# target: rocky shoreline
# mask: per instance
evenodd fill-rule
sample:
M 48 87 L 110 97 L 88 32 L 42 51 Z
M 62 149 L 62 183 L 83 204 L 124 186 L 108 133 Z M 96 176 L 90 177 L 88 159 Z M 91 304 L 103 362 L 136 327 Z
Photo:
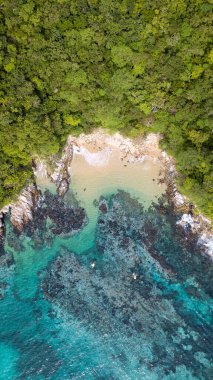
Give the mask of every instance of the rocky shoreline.
M 143 161 L 147 158 L 151 158 L 155 161 L 159 161 L 162 165 L 162 170 L 159 181 L 159 184 L 165 183 L 167 196 L 176 213 L 179 215 L 179 221 L 177 222 L 186 232 L 190 229 L 192 234 L 200 236 L 198 243 L 204 246 L 207 253 L 213 257 L 213 235 L 211 221 L 206 218 L 201 214 L 195 215 L 194 211 L 196 207 L 183 195 L 178 190 L 176 184 L 177 173 L 174 159 L 168 156 L 166 152 L 160 149 L 160 141 L 163 137 L 159 134 L 150 133 L 146 138 L 137 138 L 134 140 L 124 137 L 121 134 L 117 133 L 113 135 L 106 134 L 103 130 L 98 130 L 88 135 L 83 134 L 78 137 L 70 137 L 70 141 L 80 152 L 83 147 L 88 147 L 96 152 L 104 149 L 108 146 L 114 148 L 118 148 L 121 152 L 121 160 L 127 165 L 132 162 L 138 162 Z
M 204 247 L 206 252 L 213 258 L 213 233 L 211 223 L 212 222 L 201 214 L 195 214 L 196 206 L 188 199 L 178 191 L 176 184 L 176 179 L 178 174 L 176 170 L 175 163 L 174 159 L 168 156 L 165 151 L 161 151 L 161 160 L 163 164 L 164 170 L 164 179 L 166 186 L 166 190 L 167 196 L 174 209 L 174 213 L 175 212 L 180 215 L 179 221 L 176 223 L 179 225 L 186 231 L 189 230 L 193 234 L 199 236 L 198 243 Z
M 3 240 L 5 231 L 4 232 L 5 225 L 4 223 L 5 215 L 9 213 L 10 217 L 10 221 L 16 231 L 21 232 L 26 224 L 33 220 L 33 214 L 42 198 L 42 192 L 37 182 L 38 175 L 44 178 L 48 178 L 56 185 L 57 194 L 61 197 L 63 197 L 69 188 L 71 178 L 70 175 L 70 168 L 73 156 L 73 147 L 68 140 L 60 158 L 58 159 L 53 155 L 48 163 L 44 160 L 37 157 L 31 161 L 35 179 L 34 183 L 27 185 L 22 191 L 17 200 L 3 207 L 0 211 L 0 245 Z M 53 169 L 50 169 L 52 165 Z
M 10 220 L 14 228 L 20 232 L 27 223 L 33 219 L 33 212 L 39 204 L 42 194 L 38 184 L 38 178 L 48 179 L 55 184 L 57 193 L 61 198 L 65 195 L 69 188 L 71 180 L 71 164 L 75 150 L 79 152 L 84 148 L 97 152 L 104 150 L 108 147 L 120 150 L 122 162 L 126 165 L 132 162 L 140 162 L 148 158 L 158 161 L 162 164 L 161 177 L 158 184 L 165 183 L 167 188 L 166 192 L 169 200 L 180 217 L 178 224 L 186 230 L 190 228 L 191 232 L 200 236 L 199 243 L 203 245 L 208 253 L 213 256 L 213 235 L 210 221 L 200 214 L 195 216 L 194 213 L 194 207 L 189 200 L 178 192 L 175 181 L 177 174 L 174 160 L 168 156 L 165 152 L 160 149 L 159 144 L 161 138 L 161 134 L 150 134 L 145 138 L 138 138 L 134 140 L 124 137 L 118 133 L 110 135 L 101 130 L 98 130 L 88 135 L 83 134 L 78 137 L 69 136 L 60 158 L 52 156 L 48 163 L 42 159 L 36 157 L 33 161 L 33 168 L 35 179 L 35 183 L 27 186 L 21 193 L 16 202 L 12 203 L 1 210 L 0 215 L 0 244 L 3 240 L 4 234 L 4 218 L 5 214 L 10 213 Z
M 33 170 L 36 181 L 38 184 L 38 178 L 42 178 L 47 179 L 47 178 L 56 185 L 56 189 L 59 196 L 63 197 L 66 193 L 68 191 L 71 179 L 71 171 L 70 173 L 72 158 L 73 160 L 73 145 L 71 141 L 71 137 L 69 136 L 66 144 L 62 152 L 61 157 L 55 156 L 51 156 L 48 162 L 38 157 L 33 160 Z

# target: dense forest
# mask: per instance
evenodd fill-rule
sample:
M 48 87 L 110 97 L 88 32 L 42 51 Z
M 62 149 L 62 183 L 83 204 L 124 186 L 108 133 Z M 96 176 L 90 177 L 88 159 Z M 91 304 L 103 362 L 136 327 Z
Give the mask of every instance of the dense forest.
M 212 195 L 212 131 L 211 66 L 213 62 L 212 35 L 212 0 L 42 0 L 2 0 L 0 6 L 0 151 L 0 205 L 5 204 L 16 195 L 32 175 L 31 162 L 34 155 L 49 155 L 55 153 L 61 149 L 69 133 L 78 134 L 101 126 L 112 131 L 117 130 L 132 137 L 150 132 L 159 132 L 163 134 L 163 147 L 176 158 L 180 189 L 191 198 L 206 215 L 213 218 Z

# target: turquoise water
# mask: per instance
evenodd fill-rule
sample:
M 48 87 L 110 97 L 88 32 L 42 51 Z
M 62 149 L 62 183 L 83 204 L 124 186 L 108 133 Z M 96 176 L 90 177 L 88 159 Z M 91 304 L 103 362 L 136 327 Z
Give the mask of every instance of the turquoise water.
M 5 241 L 5 251 L 0 258 L 0 284 L 2 295 L 0 302 L 0 380 L 16 379 L 37 380 L 47 379 L 60 380 L 71 379 L 136 380 L 145 379 L 150 380 L 211 379 L 213 375 L 211 367 L 212 343 L 212 263 L 188 232 L 187 238 L 182 230 L 176 226 L 177 217 L 165 200 L 161 200 L 147 210 L 130 194 L 115 190 L 94 203 L 96 220 L 84 219 L 81 231 L 76 232 L 74 227 L 65 234 L 57 234 L 54 220 L 55 216 L 51 198 L 44 199 L 35 219 L 35 223 L 20 235 L 14 232 L 8 220 Z M 67 207 L 78 208 L 78 203 L 73 194 L 69 193 L 67 200 L 57 211 L 57 217 L 66 229 L 63 218 Z M 67 220 L 68 224 L 74 221 L 68 212 Z

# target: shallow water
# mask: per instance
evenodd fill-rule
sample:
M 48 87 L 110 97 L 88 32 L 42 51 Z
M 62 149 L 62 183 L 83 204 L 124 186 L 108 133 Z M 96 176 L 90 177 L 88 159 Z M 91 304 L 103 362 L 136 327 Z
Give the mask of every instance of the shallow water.
M 0 281 L 2 292 L 0 303 L 0 346 L 1 380 L 18 379 L 51 379 L 56 380 L 75 379 L 148 380 L 211 379 L 213 374 L 211 370 L 212 314 L 211 262 L 192 238 L 186 238 L 176 225 L 176 217 L 166 202 L 160 201 L 156 206 L 150 207 L 152 201 L 157 199 L 163 190 L 156 182 L 160 167 L 146 160 L 143 164 L 129 164 L 125 167 L 115 151 L 105 166 L 92 166 L 81 156 L 76 155 L 72 167 L 72 190 L 66 196 L 66 202 L 70 205 L 80 205 L 85 208 L 88 220 L 80 232 L 63 236 L 54 234 L 51 222 L 48 218 L 30 233 L 26 230 L 20 237 L 15 234 L 8 222 L 4 256 L 12 254 L 14 258 L 14 265 L 2 264 L 0 270 Z M 49 205 L 46 198 L 47 210 Z

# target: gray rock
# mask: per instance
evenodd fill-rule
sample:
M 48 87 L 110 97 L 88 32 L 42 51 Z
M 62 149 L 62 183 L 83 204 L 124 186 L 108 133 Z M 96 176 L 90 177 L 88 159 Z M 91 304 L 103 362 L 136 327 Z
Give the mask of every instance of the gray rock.
M 70 168 L 73 156 L 73 147 L 68 137 L 68 140 L 63 152 L 61 159 L 57 162 L 56 161 L 55 166 L 56 168 L 51 176 L 51 180 L 56 184 L 57 188 L 57 193 L 62 197 L 65 195 L 69 188 L 70 180 L 71 177 Z
M 0 239 L 2 239 L 4 235 L 4 213 L 2 212 L 0 212 Z
M 63 178 L 60 183 L 57 189 L 57 192 L 60 197 L 63 197 L 65 195 L 69 188 L 69 182 L 67 178 Z
M 15 229 L 19 230 L 17 231 L 22 231 L 25 224 L 29 221 L 33 219 L 33 211 L 37 205 L 41 197 L 41 193 L 40 191 L 35 184 L 34 184 L 27 186 L 21 193 L 17 201 L 17 202 L 14 203 L 10 205 L 10 220 Z

